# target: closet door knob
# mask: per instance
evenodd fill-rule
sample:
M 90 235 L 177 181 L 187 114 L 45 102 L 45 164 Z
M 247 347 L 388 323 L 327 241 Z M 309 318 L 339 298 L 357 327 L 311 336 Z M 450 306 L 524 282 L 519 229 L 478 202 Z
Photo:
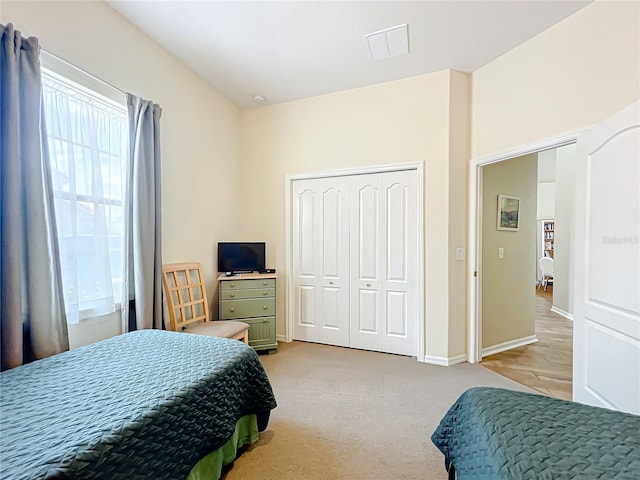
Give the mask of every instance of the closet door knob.
M 329 282 L 330 286 L 331 285 L 335 284 L 333 282 Z
M 367 283 L 369 284 L 366 284 L 367 287 L 371 287 L 371 284 Z

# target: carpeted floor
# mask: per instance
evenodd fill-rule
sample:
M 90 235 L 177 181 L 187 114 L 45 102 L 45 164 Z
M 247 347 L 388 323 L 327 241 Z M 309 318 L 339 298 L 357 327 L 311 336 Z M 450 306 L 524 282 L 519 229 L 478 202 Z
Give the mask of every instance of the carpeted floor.
M 261 439 L 237 460 L 225 476 L 224 480 L 323 480 L 342 479 L 355 480 L 446 479 L 442 456 L 430 440 L 430 436 L 447 409 L 463 391 L 474 386 L 491 386 L 530 391 L 525 387 L 479 366 L 465 363 L 450 367 L 442 367 L 419 363 L 414 358 L 299 342 L 280 343 L 278 354 L 260 356 L 271 382 L 279 405 L 272 413 L 268 429 L 262 433 Z

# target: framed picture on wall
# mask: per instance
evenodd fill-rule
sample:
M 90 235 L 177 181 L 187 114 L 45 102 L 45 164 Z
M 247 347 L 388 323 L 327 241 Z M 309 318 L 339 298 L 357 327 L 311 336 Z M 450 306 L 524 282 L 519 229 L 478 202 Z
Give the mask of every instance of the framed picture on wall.
M 519 214 L 520 198 L 504 195 L 498 195 L 497 227 L 497 230 L 510 231 L 519 231 Z

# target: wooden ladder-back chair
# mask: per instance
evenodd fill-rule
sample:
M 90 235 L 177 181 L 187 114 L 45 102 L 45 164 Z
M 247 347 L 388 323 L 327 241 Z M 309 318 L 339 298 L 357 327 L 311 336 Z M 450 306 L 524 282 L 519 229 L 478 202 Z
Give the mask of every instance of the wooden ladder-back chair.
M 171 330 L 191 333 L 242 340 L 244 343 L 248 343 L 248 333 L 249 325 L 242 322 L 225 320 L 221 321 L 210 321 L 209 310 L 204 282 L 200 264 L 196 262 L 163 265 L 163 284 L 169 312 Z

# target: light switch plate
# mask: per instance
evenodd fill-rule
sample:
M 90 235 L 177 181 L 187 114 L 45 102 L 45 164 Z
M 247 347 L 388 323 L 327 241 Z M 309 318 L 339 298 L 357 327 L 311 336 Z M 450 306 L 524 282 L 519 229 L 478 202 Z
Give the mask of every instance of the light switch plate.
M 504 248 L 500 247 L 498 250 L 498 257 L 499 259 L 503 259 L 504 257 Z
M 464 261 L 465 259 L 465 248 L 457 248 L 456 251 L 456 261 Z

